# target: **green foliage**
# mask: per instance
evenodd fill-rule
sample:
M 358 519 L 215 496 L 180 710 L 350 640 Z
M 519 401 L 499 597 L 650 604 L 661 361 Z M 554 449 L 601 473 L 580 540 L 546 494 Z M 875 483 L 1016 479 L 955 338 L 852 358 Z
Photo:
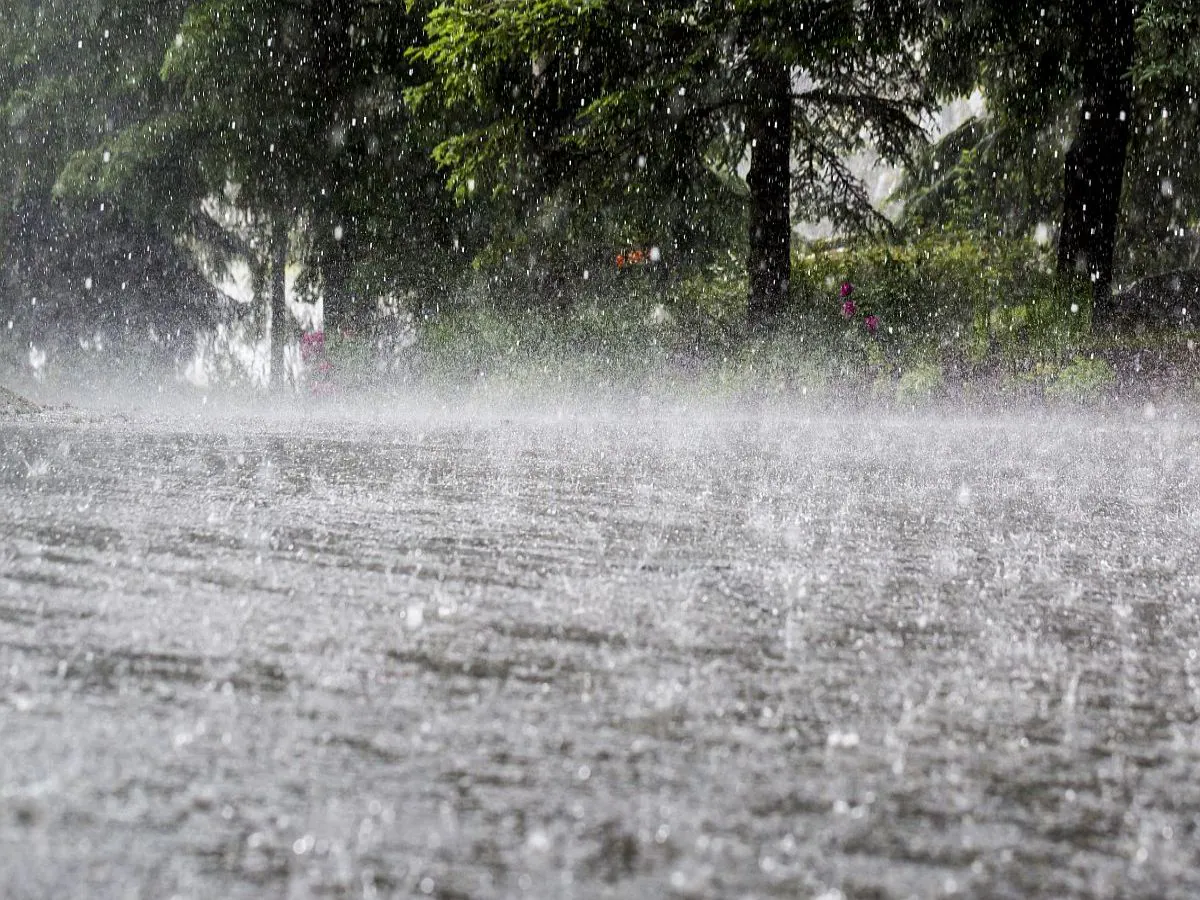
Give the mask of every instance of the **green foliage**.
M 1012 238 L 1033 237 L 1041 228 L 1046 235 L 1056 220 L 1061 199 L 1063 154 L 1057 134 L 1061 134 L 1062 122 L 1053 122 L 1043 132 L 1025 128 L 994 117 L 972 117 L 920 153 L 906 171 L 898 196 L 905 202 L 901 223 L 904 233 L 916 236 L 946 230 L 967 232 L 982 237 L 1000 235 Z
M 406 14 L 401 3 L 322 0 L 304 6 L 281 0 L 191 0 L 157 32 L 140 76 L 163 100 L 132 121 L 118 123 L 71 154 L 57 178 L 56 197 L 79 203 L 103 203 L 184 234 L 219 267 L 228 257 L 261 254 L 274 221 L 290 225 L 293 259 L 307 263 L 301 289 L 327 294 L 329 317 L 342 326 L 370 310 L 374 296 L 425 288 L 470 259 L 463 251 L 474 241 L 477 209 L 457 207 L 445 191 L 445 181 L 431 156 L 435 125 L 414 119 L 400 98 L 404 89 L 422 76 L 403 55 L 421 32 L 421 10 Z
M 164 155 L 159 155 L 160 166 L 129 177 L 141 181 L 141 195 L 155 199 L 125 207 L 95 194 L 94 185 L 113 176 L 103 149 L 121 133 L 141 131 L 163 110 L 164 92 L 158 74 L 162 51 L 182 18 L 185 0 L 148 4 L 143 0 L 45 0 L 0 0 L 0 118 L 6 127 L 0 130 L 0 308 L 16 347 L 35 339 L 39 346 L 79 348 L 102 346 L 132 352 L 135 341 L 168 356 L 191 344 L 191 333 L 207 324 L 214 309 L 203 306 L 211 297 L 163 226 L 163 210 L 170 208 L 186 185 Z
M 1008 3 L 974 0 L 953 10 L 938 8 L 927 46 L 931 86 L 946 100 L 981 90 L 987 109 L 983 117 L 970 119 L 929 147 L 908 170 L 898 195 L 906 204 L 902 224 L 910 235 L 945 228 L 964 228 L 981 237 L 1028 238 L 1039 232 L 1052 237 L 1062 209 L 1064 152 L 1075 130 L 1088 49 L 1106 38 L 1093 33 L 1087 18 L 1092 5 L 1069 2 Z M 1189 162 L 1200 119 L 1200 11 L 1190 0 L 1148 0 L 1140 5 L 1133 76 L 1132 133 L 1125 171 L 1116 254 L 1119 280 L 1192 265 L 1200 255 L 1200 173 Z
M 5 177 L 13 178 L 6 204 L 9 211 L 27 200 L 46 200 L 63 164 L 72 153 L 90 149 L 113 131 L 144 120 L 155 111 L 161 94 L 156 74 L 161 52 L 181 14 L 184 0 L 156 4 L 153 17 L 145 16 L 144 4 L 129 0 L 99 0 L 35 2 L 28 0 L 0 0 L 0 18 L 6 25 L 0 32 L 0 114 L 10 127 L 0 140 L 0 163 Z
M 41 278 L 64 297 L 59 309 L 85 320 L 133 271 L 148 296 L 154 277 L 185 279 L 168 250 L 262 256 L 273 224 L 289 225 L 293 262 L 307 262 L 300 289 L 325 299 L 331 325 L 361 329 L 381 296 L 427 318 L 421 353 L 466 339 L 484 369 L 495 355 L 579 351 L 601 360 L 706 354 L 781 384 L 800 378 L 794 347 L 827 384 L 857 371 L 907 396 L 951 390 L 957 370 L 1001 369 L 1008 378 L 1055 378 L 1091 339 L 1087 285 L 1056 283 L 1048 250 L 1029 239 L 1054 221 L 1062 202 L 1062 158 L 1080 101 L 1081 72 L 1097 37 L 1086 29 L 1088 4 L 851 0 L 763 0 L 726 2 L 615 0 L 113 0 L 0 0 L 0 189 L 0 238 L 12 280 Z M 1193 265 L 1200 256 L 1200 169 L 1191 163 L 1200 115 L 1200 12 L 1191 0 L 1148 0 L 1140 5 L 1133 134 L 1122 220 L 1126 273 Z M 749 122 L 761 99 L 754 74 L 763 63 L 787 68 L 792 85 L 792 210 L 797 218 L 829 221 L 849 243 L 807 246 L 795 255 L 791 313 L 778 345 L 746 332 Z M 904 220 L 896 234 L 873 208 L 846 160 L 870 149 L 909 166 Z M 922 154 L 915 121 L 934 95 L 947 98 L 981 88 L 988 109 Z M 142 253 L 141 268 L 105 266 L 93 294 L 80 290 L 100 239 L 107 259 Z M 662 265 L 617 273 L 615 253 L 659 247 Z M 837 285 L 854 282 L 858 316 L 842 318 Z M 880 317 L 878 336 L 863 329 L 866 312 Z M 246 227 L 225 229 L 225 213 Z
M 1056 223 L 1061 207 L 1065 151 L 1071 131 L 1083 45 L 1088 39 L 1079 10 L 1082 5 L 1069 2 L 1015 3 L 976 0 L 963 4 L 934 4 L 927 44 L 930 84 L 944 101 L 980 92 L 987 108 L 984 117 L 972 117 L 927 148 L 907 171 L 898 195 L 906 204 L 901 224 L 909 235 L 948 228 L 967 229 L 985 241 L 997 236 L 1018 239 L 1031 237 L 1037 227 Z
M 482 382 L 537 382 L 547 388 L 559 383 L 572 388 L 610 384 L 633 387 L 660 371 L 670 349 L 649 319 L 651 308 L 631 303 L 620 308 L 582 303 L 563 313 L 475 306 L 444 310 L 420 328 L 420 338 L 409 359 L 423 377 L 456 382 L 476 380 Z
M 1078 401 L 1096 401 L 1115 383 L 1115 374 L 1111 365 L 1102 359 L 1078 357 L 1071 361 L 1056 374 L 1046 389 L 1047 395 L 1055 398 Z
M 742 242 L 747 188 L 741 167 L 749 154 L 748 110 L 761 101 L 752 73 L 755 60 L 767 57 L 795 72 L 792 204 L 799 214 L 852 227 L 882 224 L 859 181 L 850 172 L 846 157 L 869 146 L 891 159 L 905 159 L 920 134 L 913 117 L 927 104 L 907 35 L 911 5 L 787 0 L 730 5 L 687 2 L 648 4 L 635 0 L 451 0 L 433 7 L 427 25 L 428 42 L 411 56 L 432 69 L 433 81 L 408 93 L 412 103 L 462 124 L 435 151 L 461 198 L 480 192 L 509 211 L 503 217 L 518 231 L 538 230 L 550 217 L 558 234 L 575 232 L 595 241 L 604 232 L 658 245 L 698 264 L 717 259 Z
M 1144 49 L 1134 73 L 1136 83 L 1140 86 L 1191 83 L 1193 89 L 1186 93 L 1195 94 L 1195 78 L 1200 69 L 1200 8 L 1190 0 L 1147 0 L 1142 5 L 1138 21 L 1139 37 Z
M 894 244 L 877 242 L 842 245 L 816 244 L 796 255 L 794 286 L 798 327 L 824 336 L 829 342 L 849 333 L 853 342 L 863 342 L 862 317 L 871 313 L 879 318 L 879 343 L 894 349 L 893 355 L 915 352 L 962 353 L 966 365 L 983 366 L 1001 357 L 1013 372 L 1042 360 L 1057 359 L 1072 351 L 1090 330 L 1090 296 L 1085 285 L 1061 285 L 1052 272 L 1052 261 L 1045 250 L 1030 242 L 1008 241 L 984 244 L 961 232 Z M 858 312 L 849 329 L 843 315 L 839 284 L 851 282 Z
M 1200 6 L 1188 0 L 1147 0 L 1138 21 L 1139 52 L 1133 74 L 1136 101 L 1130 164 L 1122 207 L 1123 251 L 1127 273 L 1132 276 L 1196 266 L 1200 258 L 1200 171 L 1194 162 L 1197 137 L 1200 132 Z
M 912 404 L 923 402 L 939 396 L 945 390 L 945 382 L 941 366 L 934 362 L 926 360 L 920 360 L 903 369 L 896 383 L 895 390 L 896 399 L 901 403 Z
M 715 333 L 726 332 L 739 328 L 746 318 L 746 278 L 744 268 L 731 252 L 723 259 L 715 259 L 701 270 L 682 280 L 671 293 L 669 302 L 676 318 L 686 321 L 693 318 L 697 329 L 701 333 L 707 324 Z

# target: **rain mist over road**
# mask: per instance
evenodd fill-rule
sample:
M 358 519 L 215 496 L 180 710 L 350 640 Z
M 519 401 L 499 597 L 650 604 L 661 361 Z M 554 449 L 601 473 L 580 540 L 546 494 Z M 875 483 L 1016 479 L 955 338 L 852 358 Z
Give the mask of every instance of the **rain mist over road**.
M 1200 428 L 1184 417 L 1047 411 L 1010 416 L 834 414 L 788 406 L 731 409 L 698 403 L 631 411 L 414 413 L 360 422 L 346 413 L 304 417 L 136 416 L 122 421 L 58 413 L 0 421 L 0 797 L 0 894 L 6 897 L 717 897 L 1193 897 L 1200 889 L 1198 556 Z

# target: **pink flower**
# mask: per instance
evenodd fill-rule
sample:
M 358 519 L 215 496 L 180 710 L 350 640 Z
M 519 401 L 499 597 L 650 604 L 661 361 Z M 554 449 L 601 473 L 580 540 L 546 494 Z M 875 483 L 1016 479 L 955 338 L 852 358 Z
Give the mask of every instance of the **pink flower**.
M 857 307 L 853 300 L 846 299 L 842 306 L 842 315 L 846 318 L 850 318 L 854 316 L 857 310 Z
M 841 284 L 840 289 L 840 297 L 845 298 L 849 297 L 855 288 L 850 282 L 846 281 Z
M 304 361 L 308 361 L 323 354 L 325 349 L 325 336 L 323 331 L 305 332 L 301 338 L 301 357 Z
M 876 334 L 879 325 L 879 321 L 877 315 L 869 315 L 864 318 L 864 323 L 867 330 L 872 335 Z

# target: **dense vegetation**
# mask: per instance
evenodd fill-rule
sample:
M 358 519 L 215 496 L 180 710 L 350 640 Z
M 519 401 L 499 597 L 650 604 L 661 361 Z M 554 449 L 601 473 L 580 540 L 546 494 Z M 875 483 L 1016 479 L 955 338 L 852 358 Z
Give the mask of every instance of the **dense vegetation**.
M 67 345 L 102 351 L 118 344 L 182 361 L 214 334 L 272 335 L 271 372 L 279 373 L 301 326 L 295 301 L 319 302 L 332 353 L 366 353 L 370 336 L 401 336 L 415 360 L 456 355 L 484 371 L 518 348 L 606 360 L 749 359 L 792 383 L 814 362 L 870 385 L 897 376 L 915 391 L 974 373 L 1003 373 L 1021 383 L 1104 383 L 1115 342 L 1173 352 L 1193 318 L 1184 301 L 1200 251 L 1200 95 L 1200 12 L 1190 0 L 1001 3 L 990 0 L 453 0 L 0 0 L 0 109 L 9 126 L 0 136 L 0 301 L 8 362 Z M 985 109 L 944 134 L 931 130 L 939 109 L 975 92 Z M 862 178 L 883 162 L 902 168 L 901 188 L 882 206 Z M 237 275 L 257 302 L 233 302 L 218 287 Z M 1139 326 L 1143 336 L 1115 338 L 1097 326 Z

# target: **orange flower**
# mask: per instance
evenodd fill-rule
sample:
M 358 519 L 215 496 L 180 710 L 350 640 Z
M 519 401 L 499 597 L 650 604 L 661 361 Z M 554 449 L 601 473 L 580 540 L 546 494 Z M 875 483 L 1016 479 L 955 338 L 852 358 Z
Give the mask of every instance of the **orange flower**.
M 616 257 L 616 264 L 618 269 L 624 268 L 625 263 L 625 258 L 624 254 L 618 254 Z

